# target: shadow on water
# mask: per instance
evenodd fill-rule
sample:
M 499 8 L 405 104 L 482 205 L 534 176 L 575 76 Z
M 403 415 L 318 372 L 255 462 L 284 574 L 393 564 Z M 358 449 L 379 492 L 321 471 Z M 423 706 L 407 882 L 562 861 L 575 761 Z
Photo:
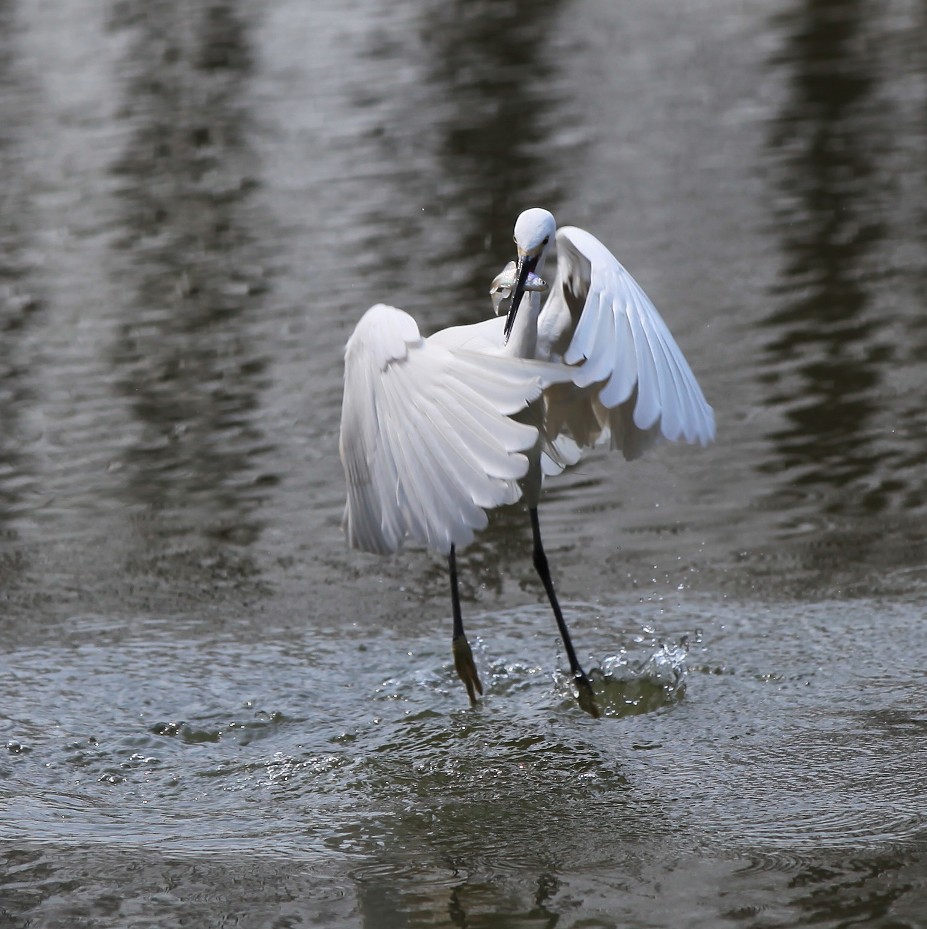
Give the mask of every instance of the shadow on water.
M 386 906 L 395 914 L 450 916 L 452 924 L 467 925 L 473 920 L 501 914 L 528 920 L 528 925 L 552 925 L 563 905 L 551 900 L 561 884 L 560 875 L 606 862 L 615 865 L 615 849 L 599 846 L 603 831 L 622 835 L 623 855 L 643 836 L 656 843 L 662 830 L 654 807 L 636 803 L 618 762 L 584 740 L 581 726 L 573 733 L 538 726 L 532 734 L 522 722 L 506 739 L 496 718 L 468 721 L 462 713 L 449 734 L 440 732 L 435 718 L 411 718 L 365 767 L 366 787 L 394 811 L 391 821 L 379 831 L 364 823 L 336 838 L 334 848 L 362 850 L 367 862 L 351 872 L 361 909 L 369 914 L 369 926 L 383 925 L 372 918 Z M 416 758 L 409 750 L 426 739 L 442 744 L 442 752 Z
M 111 27 L 131 32 L 124 61 L 125 91 L 120 116 L 128 131 L 126 147 L 114 170 L 119 180 L 122 234 L 116 244 L 116 266 L 128 293 L 113 355 L 120 385 L 138 426 L 123 455 L 124 491 L 144 515 L 138 520 L 140 571 L 189 571 L 189 550 L 204 548 L 212 570 L 235 579 L 256 570 L 244 550 L 262 531 L 257 512 L 270 477 L 257 474 L 258 458 L 271 447 L 255 420 L 268 362 L 248 332 L 269 283 L 249 232 L 256 167 L 245 140 L 250 116 L 241 98 L 253 64 L 247 24 L 236 4 L 214 2 L 196 7 L 172 2 L 122 4 Z

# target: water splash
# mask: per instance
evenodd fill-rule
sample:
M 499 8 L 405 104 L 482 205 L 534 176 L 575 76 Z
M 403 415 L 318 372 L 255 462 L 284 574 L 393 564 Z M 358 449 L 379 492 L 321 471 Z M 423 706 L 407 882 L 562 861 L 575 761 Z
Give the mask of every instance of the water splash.
M 675 643 L 662 642 L 650 635 L 634 637 L 638 640 L 632 648 L 623 648 L 616 654 L 605 657 L 599 666 L 593 668 L 589 675 L 604 716 L 623 717 L 653 712 L 678 703 L 685 694 L 689 645 L 688 635 L 684 635 Z M 646 633 L 653 633 L 652 627 L 644 627 Z

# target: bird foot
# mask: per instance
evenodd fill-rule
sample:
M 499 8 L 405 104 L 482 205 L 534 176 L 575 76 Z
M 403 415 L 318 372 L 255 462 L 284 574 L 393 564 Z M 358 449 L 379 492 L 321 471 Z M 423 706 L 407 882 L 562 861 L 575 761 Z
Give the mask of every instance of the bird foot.
M 455 667 L 458 675 L 465 685 L 471 704 L 475 705 L 477 701 L 476 694 L 483 695 L 483 688 L 474 662 L 470 645 L 466 637 L 462 635 L 453 639 L 452 645 Z
M 581 671 L 574 675 L 574 682 L 577 688 L 577 700 L 580 708 L 594 718 L 599 718 L 601 713 L 596 702 L 592 686 L 587 676 Z

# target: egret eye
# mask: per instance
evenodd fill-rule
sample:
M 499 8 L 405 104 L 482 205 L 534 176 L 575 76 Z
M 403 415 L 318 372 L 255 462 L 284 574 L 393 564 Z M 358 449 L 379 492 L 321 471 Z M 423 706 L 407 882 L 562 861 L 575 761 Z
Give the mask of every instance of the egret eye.
M 543 240 L 542 244 L 546 246 L 548 244 L 549 240 L 549 236 L 546 236 Z

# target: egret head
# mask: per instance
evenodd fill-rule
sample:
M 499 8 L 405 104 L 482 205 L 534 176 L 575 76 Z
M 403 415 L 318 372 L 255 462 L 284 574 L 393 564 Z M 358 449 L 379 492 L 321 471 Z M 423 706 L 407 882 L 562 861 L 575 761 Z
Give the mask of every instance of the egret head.
M 542 261 L 547 248 L 552 241 L 556 232 L 556 224 L 553 216 L 549 211 L 538 208 L 532 208 L 521 213 L 516 222 L 514 232 L 514 238 L 517 250 L 517 265 L 514 285 L 503 334 L 507 342 L 526 287 L 526 282 Z
M 516 221 L 514 229 L 514 239 L 517 249 L 519 260 L 524 256 L 540 258 L 548 245 L 553 239 L 556 232 L 556 224 L 553 216 L 549 211 L 539 208 L 532 208 L 521 213 Z

